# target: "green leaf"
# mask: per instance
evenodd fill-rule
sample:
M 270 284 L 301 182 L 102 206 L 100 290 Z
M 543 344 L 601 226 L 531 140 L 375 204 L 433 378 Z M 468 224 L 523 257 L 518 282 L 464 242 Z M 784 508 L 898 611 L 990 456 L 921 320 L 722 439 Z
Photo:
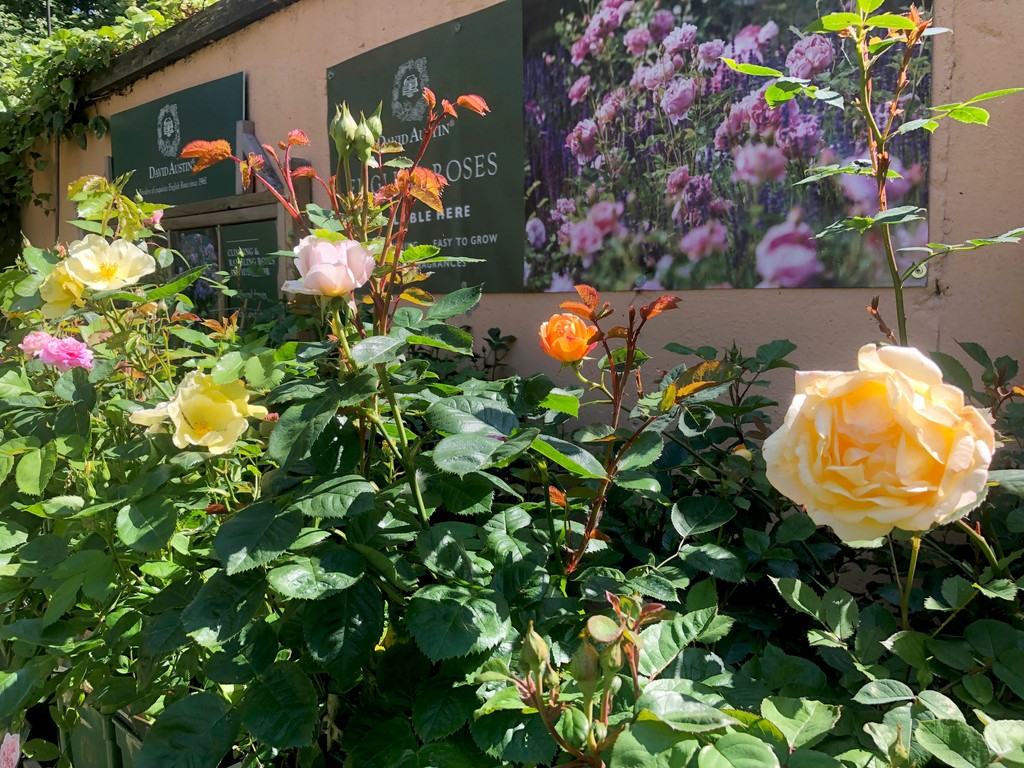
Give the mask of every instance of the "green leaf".
M 883 4 L 884 0 L 857 0 L 859 9 L 865 13 L 871 13 L 878 9 Z
M 35 689 L 44 683 L 54 665 L 54 661 L 48 657 L 42 656 L 33 659 L 18 668 L 7 671 L 0 671 L 0 721 L 9 722 L 19 711 L 29 698 Z
M 685 545 L 679 550 L 681 560 L 686 567 L 707 573 L 719 579 L 732 582 L 738 582 L 742 581 L 745 569 L 745 561 L 734 552 L 721 546 L 709 543 L 696 546 Z
M 298 406 L 293 406 L 284 411 L 271 433 L 268 445 L 268 456 L 282 468 L 289 467 L 309 454 L 310 450 L 331 419 L 334 418 L 339 402 L 334 396 L 328 395 L 322 398 L 305 402 Z
M 177 523 L 177 509 L 170 499 L 160 496 L 150 496 L 123 507 L 119 512 L 116 519 L 116 528 L 119 539 L 128 547 L 139 552 L 154 552 L 165 548 L 175 531 Z
M 693 734 L 721 730 L 729 726 L 739 725 L 739 721 L 726 713 L 676 690 L 677 680 L 667 679 L 649 683 L 644 689 L 636 705 L 639 710 L 638 720 L 656 720 L 664 723 L 676 731 Z
M 797 579 L 789 578 L 778 578 L 770 577 L 774 585 L 789 606 L 802 613 L 817 618 L 821 610 L 821 601 L 813 589 Z
M 241 633 L 226 643 L 222 649 L 214 653 L 207 661 L 203 668 L 203 673 L 213 681 L 222 684 L 239 684 L 248 682 L 274 662 L 279 646 L 277 637 L 271 626 L 264 621 L 255 621 L 244 628 Z
M 864 685 L 852 699 L 859 703 L 869 705 L 878 705 L 896 702 L 913 700 L 915 696 L 912 690 L 905 684 L 895 680 L 882 679 L 872 681 Z
M 781 697 L 772 697 L 763 700 L 761 704 L 762 716 L 777 726 L 785 736 L 791 749 L 813 746 L 825 738 L 838 721 L 841 713 L 840 707 L 825 704 L 809 699 L 797 699 Z
M 493 503 L 494 493 L 494 487 L 485 476 L 471 474 L 456 479 L 446 475 L 437 475 L 434 480 L 433 488 L 440 496 L 443 508 L 449 512 L 460 515 L 475 515 L 489 512 Z
M 509 407 L 502 402 L 482 397 L 461 395 L 443 398 L 431 404 L 424 413 L 424 418 L 431 427 L 442 432 L 452 434 L 482 433 L 509 436 L 519 425 L 519 421 Z
M 964 631 L 964 637 L 975 651 L 986 659 L 993 659 L 1000 658 L 1002 654 L 1016 646 L 1016 632 L 1007 624 L 991 619 L 983 619 L 974 622 L 966 627 Z
M 818 618 L 841 639 L 849 639 L 853 635 L 859 619 L 859 614 L 856 602 L 852 596 L 844 590 L 838 587 L 832 587 L 821 597 L 821 613 Z
M 604 468 L 594 456 L 580 446 L 555 438 L 545 435 L 541 435 L 530 444 L 533 450 L 567 470 L 584 478 L 593 479 L 603 479 L 606 473 Z
M 472 309 L 479 303 L 482 294 L 483 284 L 475 286 L 465 287 L 452 292 L 444 296 L 428 309 L 426 317 L 436 320 L 446 320 L 453 317 L 464 314 Z
M 9 520 L 2 520 L 0 523 L 0 552 L 5 552 L 19 548 L 28 540 L 29 534 L 26 528 L 16 522 Z
M 985 768 L 990 764 L 989 751 L 981 734 L 964 722 L 956 720 L 925 720 L 918 723 L 914 733 L 918 743 L 922 748 L 942 762 L 953 768 Z
M 618 471 L 624 472 L 632 469 L 649 468 L 659 459 L 664 449 L 664 443 L 660 431 L 644 431 L 622 455 L 618 463 Z
M 473 338 L 471 334 L 457 327 L 443 323 L 437 323 L 421 330 L 417 333 L 408 335 L 405 340 L 408 344 L 426 346 L 466 355 L 471 355 L 473 351 Z
M 935 131 L 939 126 L 939 122 L 933 119 L 923 118 L 905 122 L 898 127 L 897 132 L 900 135 L 923 129 L 931 133 Z
M 721 60 L 727 64 L 730 68 L 742 74 L 765 77 L 780 77 L 784 74 L 781 71 L 771 68 L 748 63 L 739 63 L 731 58 L 721 57 Z
M 303 619 L 303 630 L 312 658 L 323 666 L 341 685 L 348 685 L 358 678 L 384 630 L 384 601 L 380 591 L 369 579 L 362 579 L 354 585 L 338 594 L 313 604 L 307 604 Z
M 185 631 L 201 645 L 210 648 L 222 645 L 237 634 L 253 619 L 263 602 L 265 591 L 265 584 L 261 576 L 255 573 L 245 573 L 230 577 L 219 570 L 205 583 L 182 613 L 181 618 Z
M 1024 748 L 1024 720 L 1002 720 L 988 723 L 985 727 L 983 737 L 990 750 L 1000 756 L 1004 755 L 1016 749 Z
M 554 389 L 545 396 L 537 406 L 539 408 L 554 411 L 568 415 L 574 418 L 579 418 L 580 399 L 576 396 L 557 389 Z
M 817 527 L 807 514 L 796 512 L 783 519 L 774 532 L 777 543 L 782 544 L 805 541 L 815 533 Z
M 1024 497 L 1024 470 L 995 470 L 988 473 L 988 482 L 997 484 L 1001 489 L 1018 496 Z
M 302 526 L 302 516 L 296 511 L 280 511 L 275 505 L 268 502 L 257 502 L 236 513 L 220 526 L 215 539 L 214 548 L 229 576 L 267 564 L 285 552 L 298 536 Z
M 614 768 L 691 768 L 695 763 L 694 759 L 701 745 L 695 738 L 687 734 L 675 731 L 665 724 L 655 719 L 635 722 L 617 737 L 611 751 L 610 765 Z
M 55 470 L 57 459 L 57 448 L 55 443 L 49 442 L 38 448 L 30 448 L 19 460 L 16 468 L 15 479 L 19 491 L 24 494 L 41 497 Z
M 476 719 L 470 723 L 470 730 L 476 744 L 489 755 L 500 760 L 514 763 L 549 764 L 557 752 L 557 747 L 539 715 L 524 716 L 520 711 L 499 711 Z
M 419 533 L 416 540 L 416 549 L 425 567 L 433 573 L 457 580 L 466 581 L 474 581 L 477 574 L 477 569 L 464 544 L 465 541 L 473 537 L 478 528 L 473 524 L 455 522 L 447 522 L 434 526 Z
M 348 475 L 319 482 L 308 488 L 303 489 L 301 496 L 295 499 L 289 507 L 311 517 L 336 519 L 357 516 L 374 509 L 376 498 L 374 487 L 362 477 L 357 475 Z
M 412 720 L 415 731 L 422 741 L 428 742 L 443 738 L 456 732 L 465 724 L 476 706 L 476 697 L 472 689 L 463 687 L 454 687 L 452 681 L 432 680 L 418 690 L 412 712 Z
M 950 118 L 966 124 L 973 124 L 988 125 L 990 117 L 990 113 L 985 109 L 979 107 L 963 106 L 950 111 L 945 115 Z
M 750 735 L 742 733 L 728 733 L 712 744 L 703 747 L 698 754 L 698 768 L 780 768 L 779 760 L 773 750 L 764 742 Z
M 716 496 L 689 496 L 681 499 L 672 507 L 671 522 L 677 533 L 684 539 L 694 535 L 711 532 L 720 528 L 735 517 L 737 510 L 726 500 Z
M 171 704 L 161 713 L 148 733 L 136 760 L 136 768 L 216 768 L 232 747 L 239 728 L 235 713 L 227 701 L 214 693 L 203 692 L 191 694 Z
M 67 402 L 81 405 L 87 411 L 91 411 L 96 403 L 96 396 L 95 387 L 88 379 L 89 374 L 84 368 L 76 368 L 66 372 L 60 376 L 54 385 L 54 394 Z
M 502 444 L 500 436 L 479 434 L 460 434 L 443 438 L 434 449 L 432 456 L 435 465 L 442 471 L 461 476 L 490 466 L 492 456 Z
M 509 630 L 508 611 L 504 600 L 498 593 L 487 590 L 472 591 L 465 588 L 436 584 L 419 589 L 410 600 L 405 619 L 410 631 L 417 644 L 427 657 L 434 661 L 463 656 L 494 647 L 505 638 Z
M 363 576 L 365 559 L 347 547 L 333 545 L 315 556 L 294 558 L 291 562 L 272 569 L 267 575 L 269 586 L 278 594 L 287 598 L 302 600 L 319 600 L 327 596 L 349 588 Z
M 917 25 L 907 17 L 895 14 L 885 13 L 868 18 L 866 23 L 869 28 L 879 28 L 895 30 L 916 31 Z
M 368 366 L 390 362 L 396 359 L 402 348 L 406 347 L 406 342 L 402 339 L 390 336 L 372 336 L 362 340 L 352 347 L 352 360 L 359 366 Z
M 842 30 L 852 26 L 859 26 L 861 22 L 860 14 L 844 12 L 829 14 L 823 17 L 809 27 L 809 30 L 818 31 L 829 31 L 833 32 Z
M 767 88 L 764 95 L 766 103 L 773 108 L 794 98 L 800 94 L 803 90 L 803 84 L 793 80 L 778 80 Z
M 292 661 L 279 661 L 260 674 L 247 686 L 239 707 L 242 722 L 255 738 L 276 749 L 284 749 L 302 747 L 311 744 L 314 738 L 318 719 L 318 694 L 306 673 Z

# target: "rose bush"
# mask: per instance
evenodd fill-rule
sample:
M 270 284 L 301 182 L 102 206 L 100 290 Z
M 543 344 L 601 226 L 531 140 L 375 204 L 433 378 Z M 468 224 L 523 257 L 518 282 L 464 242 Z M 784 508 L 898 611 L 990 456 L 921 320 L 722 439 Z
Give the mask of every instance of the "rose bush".
M 763 448 L 768 478 L 776 488 L 806 509 L 814 523 L 830 526 L 842 541 L 870 541 L 897 529 L 910 532 L 922 532 L 967 514 L 982 501 L 996 444 L 990 417 L 964 402 L 963 391 L 943 382 L 940 368 L 915 348 L 864 346 L 858 354 L 858 372 L 797 372 L 796 395 L 781 427 L 766 440 Z

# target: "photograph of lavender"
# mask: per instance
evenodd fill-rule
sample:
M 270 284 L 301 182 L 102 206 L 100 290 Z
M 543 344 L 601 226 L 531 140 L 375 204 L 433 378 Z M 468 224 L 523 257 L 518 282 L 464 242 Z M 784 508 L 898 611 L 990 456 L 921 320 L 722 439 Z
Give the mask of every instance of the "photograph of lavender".
M 820 14 L 815 0 L 583 0 L 545 4 L 545 12 L 526 12 L 524 75 L 526 139 L 526 291 L 571 291 L 574 283 L 585 282 L 601 290 L 732 288 L 858 287 L 889 284 L 881 238 L 848 234 L 824 238 L 814 236 L 845 216 L 869 216 L 877 211 L 877 191 L 870 176 L 836 175 L 817 183 L 796 185 L 814 168 L 865 159 L 864 122 L 849 105 L 858 72 L 834 37 L 803 32 Z M 916 131 L 894 141 L 888 195 L 891 204 L 927 207 L 928 132 Z M 847 97 L 846 106 L 800 97 L 770 110 L 763 95 L 771 80 L 735 72 L 721 58 L 768 67 Z M 913 80 L 899 105 L 908 120 L 924 116 L 929 102 L 930 60 L 927 47 L 910 70 Z M 898 249 L 927 243 L 926 220 L 893 229 Z M 894 84 L 886 71 L 878 71 L 874 95 L 881 106 Z M 832 1 L 820 13 L 843 10 Z

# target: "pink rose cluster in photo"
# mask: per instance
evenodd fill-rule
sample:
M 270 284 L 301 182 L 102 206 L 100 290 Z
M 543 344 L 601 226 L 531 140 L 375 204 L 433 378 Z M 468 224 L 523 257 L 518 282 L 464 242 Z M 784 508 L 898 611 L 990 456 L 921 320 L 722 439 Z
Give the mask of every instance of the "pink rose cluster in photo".
M 834 62 L 834 51 L 831 41 L 820 35 L 809 35 L 796 43 L 790 51 L 786 59 L 786 66 L 789 73 L 793 78 L 810 79 L 829 70 Z
M 35 331 L 27 335 L 18 346 L 25 353 L 28 358 L 37 358 L 45 365 L 54 366 L 61 372 L 65 372 L 74 368 L 83 368 L 90 371 L 93 366 L 93 353 L 84 342 L 70 337 L 54 337 L 45 331 Z
M 810 227 L 801 220 L 801 210 L 793 209 L 786 221 L 769 229 L 756 248 L 756 267 L 763 280 L 757 287 L 773 287 L 792 288 L 804 286 L 821 271 L 822 265 L 818 259 L 817 242 Z

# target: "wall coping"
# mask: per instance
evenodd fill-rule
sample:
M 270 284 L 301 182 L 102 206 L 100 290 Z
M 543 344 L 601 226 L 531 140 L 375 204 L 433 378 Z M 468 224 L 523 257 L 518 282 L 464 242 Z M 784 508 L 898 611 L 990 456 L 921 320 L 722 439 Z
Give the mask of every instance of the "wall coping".
M 106 68 L 90 76 L 84 85 L 87 97 L 93 100 L 122 89 L 147 76 L 185 58 L 193 53 L 299 1 L 295 0 L 221 0 L 215 4 L 184 20 L 118 57 Z

